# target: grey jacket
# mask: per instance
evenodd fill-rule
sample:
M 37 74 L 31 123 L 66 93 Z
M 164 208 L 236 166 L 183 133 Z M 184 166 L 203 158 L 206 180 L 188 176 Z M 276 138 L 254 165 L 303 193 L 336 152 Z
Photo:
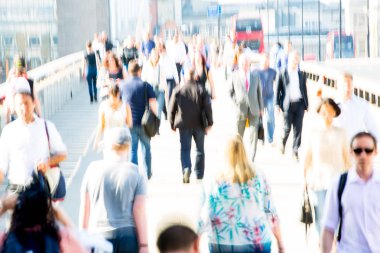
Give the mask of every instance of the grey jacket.
M 259 115 L 260 111 L 262 111 L 264 107 L 263 104 L 259 73 L 259 72 L 255 70 L 250 72 L 250 86 L 248 92 L 246 91 L 245 84 L 245 79 L 240 74 L 238 70 L 237 70 L 232 73 L 232 76 L 228 82 L 230 95 L 232 100 L 235 107 L 236 115 L 237 116 L 242 119 L 246 118 L 248 110 L 252 116 Z

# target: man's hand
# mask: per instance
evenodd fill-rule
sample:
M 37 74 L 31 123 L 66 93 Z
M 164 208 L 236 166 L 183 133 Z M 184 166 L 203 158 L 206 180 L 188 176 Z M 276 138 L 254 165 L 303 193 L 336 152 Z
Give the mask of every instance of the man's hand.
M 50 167 L 48 163 L 44 162 L 39 162 L 37 165 L 37 170 L 42 172 L 44 175 L 45 173 Z
M 208 134 L 212 128 L 213 127 L 209 126 L 205 128 L 205 134 Z
M 275 106 L 275 110 L 278 115 L 281 111 L 281 110 L 280 106 L 276 105 L 278 106 Z

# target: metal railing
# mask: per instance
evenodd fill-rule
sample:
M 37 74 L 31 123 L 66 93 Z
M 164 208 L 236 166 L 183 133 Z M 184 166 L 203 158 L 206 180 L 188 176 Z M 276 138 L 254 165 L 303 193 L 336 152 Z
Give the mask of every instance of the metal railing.
M 28 72 L 28 77 L 34 80 L 34 87 L 36 96 L 38 96 L 41 104 L 42 114 L 44 118 L 49 118 L 62 107 L 80 90 L 81 74 L 83 70 L 83 52 L 77 52 L 63 57 L 43 65 Z M 0 97 L 5 95 L 6 91 L 6 83 L 0 84 Z M 4 120 L 2 118 L 0 126 L 0 131 Z
M 302 62 L 301 66 L 301 70 L 305 72 L 308 80 L 320 83 L 329 88 L 333 91 L 337 89 L 337 83 L 344 73 L 345 72 L 350 72 L 353 76 L 354 94 L 359 97 L 365 100 L 369 103 L 377 108 L 380 108 L 380 83 L 379 79 L 380 75 L 379 68 L 380 70 L 380 58 L 372 59 L 336 59 L 330 62 L 327 61 L 323 63 L 313 62 Z

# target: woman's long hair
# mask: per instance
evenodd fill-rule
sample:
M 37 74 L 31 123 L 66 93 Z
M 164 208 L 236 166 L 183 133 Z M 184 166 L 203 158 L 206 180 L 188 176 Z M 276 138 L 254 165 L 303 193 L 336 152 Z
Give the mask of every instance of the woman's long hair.
M 40 187 L 38 183 L 34 183 L 19 195 L 14 211 L 13 211 L 9 233 L 14 233 L 21 244 L 26 245 L 28 233 L 33 232 L 37 234 L 46 235 L 50 236 L 54 240 L 56 240 L 59 246 L 60 239 L 59 230 L 56 224 L 51 200 L 46 191 Z
M 255 173 L 254 169 L 249 161 L 247 157 L 242 138 L 237 134 L 228 140 L 225 154 L 227 166 L 222 176 L 223 179 L 229 181 L 233 183 L 238 183 L 240 184 L 245 183 L 254 177 Z

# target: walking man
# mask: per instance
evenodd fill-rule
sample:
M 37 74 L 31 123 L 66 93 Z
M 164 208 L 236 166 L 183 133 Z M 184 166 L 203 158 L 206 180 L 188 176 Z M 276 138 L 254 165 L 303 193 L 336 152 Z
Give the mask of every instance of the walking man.
M 370 133 L 364 132 L 360 132 L 353 137 L 350 146 L 352 155 L 354 159 L 354 165 L 347 173 L 340 176 L 334 183 L 327 195 L 325 206 L 325 212 L 323 221 L 324 229 L 322 233 L 322 253 L 330 253 L 333 246 L 334 236 L 338 228 L 337 249 L 337 253 L 355 253 L 359 252 L 366 253 L 380 253 L 379 243 L 380 233 L 380 205 L 378 195 L 380 191 L 380 169 L 374 167 L 374 161 L 377 154 L 377 142 L 375 137 Z M 341 197 L 339 201 L 339 189 Z
M 53 123 L 37 117 L 34 112 L 35 106 L 31 91 L 29 87 L 23 88 L 22 87 L 15 91 L 14 104 L 18 118 L 4 127 L 0 140 L 0 182 L 2 182 L 6 174 L 10 183 L 8 191 L 19 192 L 24 191 L 26 186 L 30 184 L 32 180 L 33 171 L 36 169 L 44 173 L 49 170 L 51 166 L 59 163 L 66 159 L 67 153 L 66 147 L 62 141 L 61 137 Z
M 181 161 L 183 176 L 183 183 L 189 183 L 192 165 L 191 162 L 191 143 L 193 138 L 196 145 L 196 158 L 194 171 L 195 169 L 197 179 L 203 179 L 205 167 L 205 162 L 204 141 L 205 133 L 213 124 L 211 100 L 205 89 L 195 81 L 195 69 L 187 69 L 184 76 L 185 84 L 179 87 L 174 90 L 173 96 L 170 102 L 169 113 L 169 119 L 172 130 L 179 129 L 181 148 Z M 202 120 L 202 112 L 208 123 L 206 130 Z
M 276 77 L 276 71 L 272 68 L 269 67 L 269 55 L 265 53 L 261 55 L 260 78 L 262 91 L 262 95 L 264 106 L 264 114 L 266 130 L 266 137 L 265 135 L 266 142 L 270 144 L 273 143 L 273 136 L 275 127 L 274 110 L 274 89 L 273 85 L 275 81 Z
M 242 138 L 244 134 L 247 120 L 248 120 L 248 128 L 250 144 L 251 145 L 249 155 L 251 161 L 254 161 L 258 137 L 258 132 L 259 118 L 263 111 L 263 104 L 261 87 L 259 73 L 258 71 L 250 71 L 250 67 L 246 55 L 242 54 L 239 58 L 239 69 L 233 72 L 229 84 L 230 95 L 234 105 L 236 131 Z
M 300 71 L 298 67 L 299 61 L 299 54 L 295 51 L 289 52 L 288 62 L 288 66 L 281 74 L 278 79 L 275 94 L 275 102 L 278 111 L 281 110 L 284 114 L 285 127 L 284 128 L 284 135 L 282 141 L 280 144 L 280 150 L 282 154 L 284 153 L 286 144 L 291 128 L 293 128 L 293 157 L 298 161 L 299 159 L 298 154 L 298 150 L 301 144 L 301 140 L 303 121 L 304 113 L 308 108 L 308 101 L 306 85 L 306 77 L 305 73 Z
M 153 113 L 157 115 L 157 105 L 153 87 L 149 84 L 141 80 L 141 69 L 136 60 L 130 60 L 128 70 L 131 76 L 129 80 L 121 84 L 121 91 L 123 102 L 130 104 L 132 115 L 133 127 L 130 129 L 132 138 L 131 157 L 132 163 L 138 165 L 138 144 L 141 143 L 142 146 L 143 164 L 149 180 L 152 176 L 151 167 L 151 154 L 150 137 L 145 132 L 141 124 L 141 121 L 146 108 L 147 103 Z
M 361 131 L 369 131 L 379 140 L 380 136 L 379 127 L 376 121 L 376 117 L 373 113 L 371 107 L 367 102 L 353 94 L 353 77 L 350 73 L 345 73 L 338 83 L 338 88 L 339 96 L 338 100 L 340 103 L 338 104 L 341 110 L 341 114 L 334 121 L 334 125 L 345 129 L 349 140 L 357 133 Z
M 136 252 L 148 252 L 147 223 L 145 209 L 147 182 L 145 172 L 140 170 L 138 166 L 129 162 L 129 154 L 131 137 L 127 128 L 112 128 L 105 134 L 105 147 L 109 151 L 103 160 L 92 162 L 89 166 L 83 179 L 81 190 L 80 227 L 89 230 L 89 232 L 102 235 L 113 244 L 113 253 Z

